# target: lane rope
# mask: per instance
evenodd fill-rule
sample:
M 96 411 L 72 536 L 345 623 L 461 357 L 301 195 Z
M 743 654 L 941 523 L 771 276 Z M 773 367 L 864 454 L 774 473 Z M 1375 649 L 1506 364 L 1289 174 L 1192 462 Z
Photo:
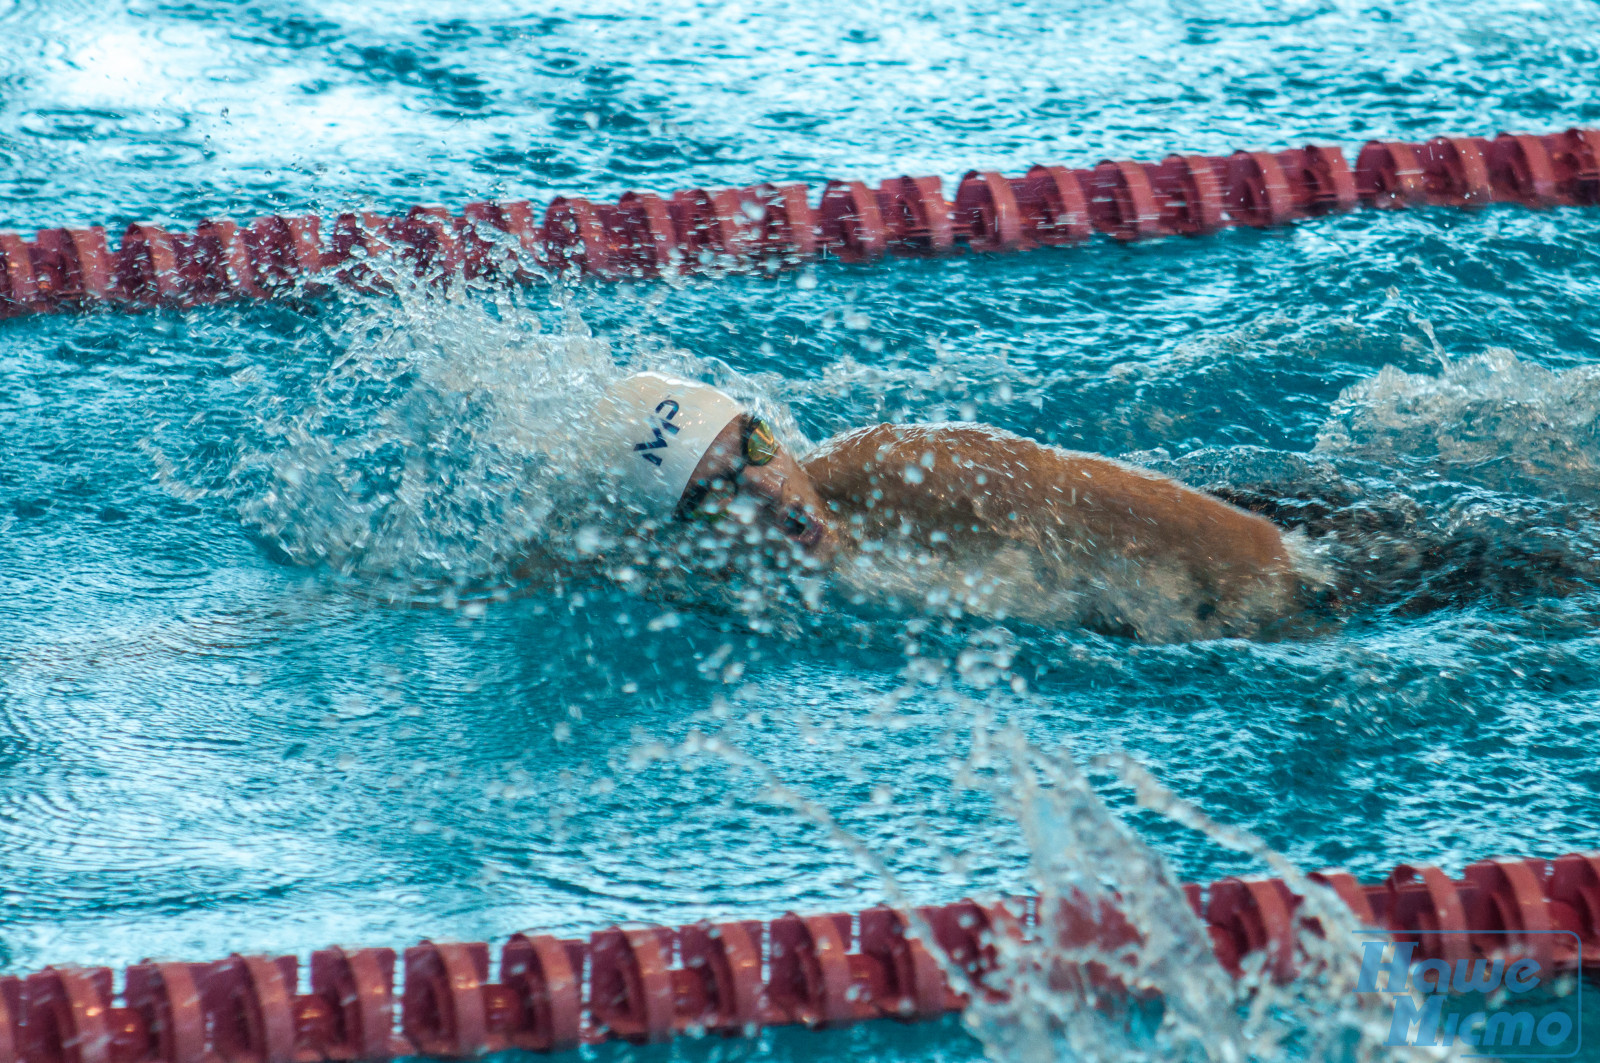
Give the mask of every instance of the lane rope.
M 528 201 L 471 202 L 459 213 L 420 204 L 395 217 L 366 212 L 266 217 L 246 224 L 205 219 L 188 232 L 132 223 L 113 250 L 104 227 L 46 229 L 32 237 L 0 231 L 0 318 L 107 306 L 191 308 L 220 302 L 309 293 L 328 283 L 382 290 L 389 282 L 376 262 L 387 261 L 441 284 L 457 279 L 508 284 L 566 276 L 624 279 L 779 269 L 820 257 L 860 263 L 892 255 L 1010 252 L 1086 241 L 1097 233 L 1122 242 L 1169 236 L 1201 236 L 1230 226 L 1269 227 L 1354 208 L 1478 207 L 1507 202 L 1535 208 L 1600 205 L 1600 130 L 1574 128 L 1558 134 L 1435 138 L 1426 142 L 1370 141 L 1362 148 L 1352 169 L 1340 148 L 1315 145 L 1279 152 L 1236 152 L 1229 156 L 1172 155 L 1157 164 L 1107 160 L 1085 170 L 1037 164 L 1019 178 L 980 170 L 963 175 L 951 200 L 938 177 L 896 176 L 873 188 L 861 181 L 828 181 L 814 204 L 805 185 L 765 183 L 738 189 L 690 189 L 665 196 L 630 191 L 611 204 L 568 195 L 554 198 L 539 219 Z
M 611 1040 L 659 1042 L 681 1036 L 746 1035 L 768 1026 L 833 1027 L 872 1019 L 923 1020 L 961 1009 L 967 1002 L 944 972 L 962 971 L 977 992 L 1000 996 L 997 942 L 1030 942 L 1080 948 L 1091 940 L 1107 954 L 1138 943 L 1137 929 L 1078 896 L 1043 906 L 1037 897 L 983 904 L 971 900 L 916 909 L 917 920 L 896 909 L 659 927 L 611 927 L 580 941 L 519 932 L 502 945 L 493 978 L 488 943 L 425 942 L 405 950 L 328 948 L 311 953 L 308 971 L 295 956 L 234 955 L 210 963 L 143 962 L 115 978 L 111 969 L 54 966 L 31 975 L 0 977 L 0 1063 L 304 1063 L 380 1061 L 412 1055 L 462 1059 L 507 1049 L 558 1052 Z M 1344 871 L 1312 874 L 1349 907 L 1359 925 L 1417 945 L 1413 959 L 1533 958 L 1544 972 L 1600 973 L 1600 853 L 1576 853 L 1553 859 L 1494 859 L 1471 864 L 1457 882 L 1435 867 L 1402 864 L 1381 883 L 1363 884 Z M 1302 931 L 1321 936 L 1322 927 L 1281 879 L 1230 879 L 1182 888 L 1225 971 L 1288 983 L 1300 970 Z M 1121 988 L 1106 967 L 1089 963 L 1078 971 L 1100 990 Z

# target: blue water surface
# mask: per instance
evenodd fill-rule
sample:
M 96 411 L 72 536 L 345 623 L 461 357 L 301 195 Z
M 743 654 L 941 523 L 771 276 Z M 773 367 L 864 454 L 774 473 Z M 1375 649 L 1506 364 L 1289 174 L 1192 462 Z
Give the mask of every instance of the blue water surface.
M 866 907 L 891 894 L 835 834 L 775 798 L 757 772 L 680 748 L 692 731 L 718 732 L 887 862 L 904 894 L 927 904 L 1033 888 L 1029 847 L 998 778 L 970 769 L 971 736 L 1014 726 L 1036 747 L 1083 759 L 1121 749 L 1214 818 L 1250 829 L 1302 867 L 1343 866 L 1375 879 L 1403 860 L 1459 869 L 1480 858 L 1598 847 L 1599 342 L 1600 214 L 1503 208 L 1354 214 L 1199 239 L 808 268 L 777 275 L 433 301 L 331 295 L 280 304 L 9 320 L 0 335 L 0 970 L 453 939 Z M 1600 8 L 1568 0 L 814 4 L 398 2 L 104 3 L 0 0 L 0 227 L 15 229 L 436 203 L 849 178 L 1004 169 L 1334 142 L 1353 155 L 1363 140 L 1599 125 Z M 738 376 L 814 440 L 875 420 L 974 419 L 1066 446 L 1122 456 L 1280 513 L 1356 530 L 1328 560 L 1344 587 L 1317 633 L 1288 640 L 1146 645 L 1088 632 L 846 612 L 753 629 L 739 611 L 685 607 L 593 577 L 523 585 L 499 558 L 558 501 L 518 487 L 522 399 L 560 403 L 549 382 L 619 364 L 688 366 Z M 738 1050 L 787 1058 L 980 1059 L 981 1044 L 951 1023 L 776 1036 Z M 1127 817 L 1186 880 L 1261 869 L 1158 816 Z M 352 514 L 384 460 L 411 468 L 420 497 Z M 516 591 L 477 599 L 435 593 L 461 576 Z M 553 375 L 530 392 L 519 342 Z M 1127 809 L 1128 794 L 1101 773 L 1105 801 Z M 689 1044 L 671 1051 L 699 1060 L 731 1049 Z

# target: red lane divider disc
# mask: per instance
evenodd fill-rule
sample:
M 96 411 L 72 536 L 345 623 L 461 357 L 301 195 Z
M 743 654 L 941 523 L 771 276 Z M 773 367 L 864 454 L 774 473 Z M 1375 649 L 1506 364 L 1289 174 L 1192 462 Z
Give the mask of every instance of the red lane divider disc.
M 532 204 L 525 201 L 471 202 L 463 209 L 463 217 L 481 241 L 492 239 L 491 230 L 506 234 L 512 246 L 508 249 L 484 254 L 485 275 L 510 278 L 525 283 L 532 280 L 539 265 L 545 258 L 545 247 Z
M 13 976 L 0 976 L 0 1063 L 11 1063 L 22 1058 L 19 1025 L 22 1015 L 21 996 L 22 980 Z
M 146 963 L 130 967 L 127 972 L 125 997 L 129 1006 L 141 1015 L 147 1028 L 153 1035 L 153 1056 L 167 1063 L 205 1063 L 207 1050 L 205 1012 L 192 966 L 184 963 Z
M 1351 211 L 1361 202 L 1354 176 L 1342 152 L 1337 148 L 1315 145 L 1307 145 L 1303 148 L 1278 153 L 1277 158 L 1295 199 L 1294 208 L 1297 213 L 1309 215 Z
M 786 1011 L 794 1021 L 810 1026 L 834 1026 L 844 1024 L 855 1017 L 851 996 L 853 981 L 847 956 L 848 921 L 842 931 L 835 917 L 826 915 L 805 917 L 789 914 L 771 923 L 771 979 L 769 990 L 773 1002 Z
M 52 967 L 28 977 L 24 984 L 21 1025 L 28 1034 L 38 1038 L 31 1051 L 65 1063 L 110 1063 L 112 1032 L 109 1022 L 111 1009 L 111 972 L 104 968 Z
M 391 949 L 361 949 L 348 951 L 337 947 L 312 952 L 310 976 L 312 992 L 327 1002 L 337 1016 L 338 1040 L 329 1046 L 328 1058 L 340 1060 L 383 1061 L 403 1053 L 393 1042 L 394 1004 L 393 981 L 396 953 Z
M 1423 168 L 1414 145 L 1396 141 L 1386 142 L 1370 141 L 1362 149 L 1356 163 L 1356 184 L 1361 197 L 1379 208 L 1401 208 L 1420 205 L 1428 201 Z
M 1159 235 L 1161 216 L 1148 175 L 1141 165 L 1135 162 L 1106 160 L 1100 163 L 1084 177 L 1091 191 L 1088 204 L 1091 221 L 1095 228 L 1120 241 L 1131 241 Z
M 766 182 L 747 190 L 752 200 L 761 207 L 761 216 L 752 223 L 753 253 L 763 256 L 776 256 L 783 259 L 807 258 L 816 255 L 819 249 L 817 214 L 809 205 L 807 187 L 800 184 L 777 185 Z
M 694 189 L 676 193 L 668 202 L 678 246 L 682 251 L 686 268 L 693 270 L 733 268 L 744 260 L 747 222 L 738 190 L 730 189 L 715 190 Z
M 1493 188 L 1489 176 L 1488 143 L 1480 138 L 1449 138 L 1440 137 L 1429 141 L 1421 147 L 1418 155 L 1423 171 L 1424 196 L 1431 205 L 1458 207 L 1488 206 L 1493 199 Z
M 1380 922 L 1362 886 L 1354 876 L 1346 872 L 1314 872 L 1307 876 L 1311 880 L 1330 887 L 1355 917 L 1359 928 L 1376 929 L 1380 927 Z M 1315 931 L 1322 935 L 1323 929 L 1313 921 Z
M 1537 136 L 1500 134 L 1490 145 L 1489 157 L 1490 175 L 1497 201 L 1517 202 L 1529 207 L 1539 208 L 1557 205 L 1561 200 L 1556 184 L 1553 164 L 1543 141 Z
M 402 998 L 402 1029 L 408 1040 L 426 1055 L 466 1059 L 490 1050 L 483 986 L 487 978 L 487 946 L 482 943 L 424 943 L 404 951 L 405 986 Z
M 1436 867 L 1400 865 L 1388 876 L 1387 885 L 1392 897 L 1388 911 L 1388 921 L 1397 941 L 1416 937 L 1421 957 L 1444 959 L 1453 968 L 1456 962 L 1469 959 L 1471 951 L 1466 914 L 1455 884 Z
M 613 929 L 593 935 L 590 941 L 591 971 L 590 1009 L 599 1027 L 626 1040 L 642 1043 L 658 1043 L 669 1039 L 675 1031 L 675 988 L 671 970 L 671 935 L 663 929 Z
M 114 285 L 122 296 L 132 302 L 148 305 L 189 305 L 188 294 L 178 271 L 173 235 L 155 226 L 135 223 L 128 226 L 123 236 L 121 249 L 118 253 Z
M 516 934 L 502 951 L 502 982 L 516 990 L 524 1012 L 524 1019 L 511 1041 L 515 1047 L 542 1052 L 562 1052 L 578 1047 L 582 1031 L 582 974 L 586 950 L 582 943 L 569 943 L 544 935 Z
M 204 280 L 197 278 L 191 283 L 204 287 L 207 297 L 213 302 L 231 294 L 254 299 L 265 298 L 270 292 L 259 283 L 250 259 L 249 248 L 243 233 L 235 223 L 225 220 L 204 220 L 195 229 L 196 264 Z
M 583 197 L 556 197 L 547 208 L 543 229 L 543 238 L 552 268 L 559 271 L 571 269 L 603 277 L 614 277 L 617 271 L 605 222 L 596 206 Z
M 1555 176 L 1559 186 L 1570 201 L 1589 206 L 1600 204 L 1600 131 L 1587 129 L 1573 128 L 1561 134 L 1543 138 L 1556 170 Z
M 1234 943 L 1230 953 L 1240 964 L 1246 955 L 1266 955 L 1266 969 L 1275 983 L 1284 984 L 1292 980 L 1296 972 L 1296 924 L 1292 916 L 1296 901 L 1281 880 L 1223 879 L 1212 886 L 1204 917 L 1210 926 L 1223 930 Z M 1229 971 L 1237 975 L 1240 968 L 1232 967 Z
M 1030 242 L 1024 234 L 1025 217 L 1011 183 L 998 172 L 969 171 L 960 181 L 953 209 L 954 232 L 964 237 L 971 250 L 982 252 L 1008 252 L 1022 249 Z
M 1287 223 L 1295 214 L 1293 195 L 1287 178 L 1277 158 L 1266 152 L 1238 152 L 1224 160 L 1217 160 L 1225 168 L 1226 198 L 1230 220 L 1234 223 L 1254 227 L 1278 226 Z
M 1024 218 L 1024 232 L 1027 238 L 1044 245 L 1060 245 L 1088 240 L 1093 231 L 1088 204 L 1088 194 L 1080 180 L 1080 172 L 1061 167 L 1034 165 L 1020 183 L 1012 182 Z
M 941 180 L 937 176 L 921 177 L 900 176 L 883 182 L 877 194 L 880 213 L 885 223 L 887 246 L 901 254 L 942 254 L 950 252 L 955 245 L 950 203 L 943 196 Z
M 14 316 L 42 310 L 39 285 L 36 278 L 32 251 L 28 242 L 15 233 L 0 233 L 0 316 Z
M 1215 232 L 1226 225 L 1224 188 L 1208 158 L 1201 156 L 1170 155 L 1159 166 L 1147 168 L 1153 188 L 1160 199 L 1162 228 L 1185 235 L 1203 235 Z
M 833 181 L 825 187 L 818 213 L 818 223 L 821 254 L 834 256 L 845 262 L 865 262 L 880 257 L 886 252 L 888 236 L 875 194 L 864 183 Z
M 679 937 L 683 966 L 700 977 L 706 1010 L 701 1020 L 708 1030 L 724 1033 L 740 1033 L 752 1030 L 766 1020 L 762 989 L 760 940 L 762 927 L 759 923 L 726 922 L 713 925 L 703 923 L 683 928 Z
M 628 268 L 641 277 L 662 277 L 676 272 L 682 260 L 672 219 L 667 203 L 658 196 L 647 193 L 628 192 L 622 196 L 618 205 L 619 251 Z
M 860 953 L 875 962 L 872 997 L 887 1016 L 907 1021 L 932 1018 L 947 1010 L 946 981 L 936 961 L 921 942 L 907 936 L 907 922 L 903 913 L 889 908 L 874 908 L 860 914 Z
M 1471 888 L 1466 900 L 1468 921 L 1474 933 L 1471 943 L 1477 951 L 1487 956 L 1501 950 L 1518 955 L 1530 956 L 1539 963 L 1541 971 L 1550 972 L 1555 969 L 1555 951 L 1558 943 L 1552 933 L 1553 927 L 1548 902 L 1536 873 L 1523 862 L 1490 860 L 1469 865 L 1464 872 L 1464 884 Z

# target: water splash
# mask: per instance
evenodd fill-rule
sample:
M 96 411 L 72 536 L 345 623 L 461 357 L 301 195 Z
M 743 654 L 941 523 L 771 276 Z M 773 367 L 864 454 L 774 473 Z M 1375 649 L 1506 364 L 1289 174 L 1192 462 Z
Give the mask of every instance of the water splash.
M 603 389 L 625 372 L 648 368 L 709 380 L 766 415 L 787 445 L 800 452 L 810 446 L 769 380 L 738 373 L 724 363 L 630 335 L 640 350 L 622 365 L 608 340 L 594 336 L 559 285 L 536 292 L 433 283 L 439 278 L 415 276 L 409 262 L 372 260 L 362 266 L 381 293 L 346 295 L 290 339 L 289 348 L 241 355 L 223 403 L 244 408 L 236 438 L 165 442 L 159 429 L 144 445 L 163 487 L 184 500 L 222 499 L 250 533 L 283 562 L 328 570 L 363 592 L 394 600 L 455 604 L 594 576 L 659 596 L 691 596 L 695 580 L 655 563 L 674 554 L 709 553 L 711 567 L 728 562 L 727 551 L 701 550 L 697 532 L 640 524 L 611 491 L 605 459 L 589 441 L 589 416 Z M 759 605 L 766 597 L 745 587 L 704 589 L 704 596 Z
M 181 498 L 221 495 L 255 536 L 284 561 L 327 568 L 367 593 L 394 600 L 458 603 L 596 577 L 655 598 L 745 614 L 758 629 L 774 630 L 821 609 L 826 595 L 817 574 L 749 535 L 708 536 L 703 528 L 654 527 L 623 514 L 585 440 L 586 416 L 603 387 L 627 368 L 656 368 L 710 380 L 767 414 L 794 451 L 810 448 L 785 402 L 816 386 L 747 374 L 651 337 L 646 313 L 622 339 L 631 349 L 624 368 L 608 341 L 593 335 L 558 286 L 538 293 L 440 286 L 408 276 L 405 263 L 377 263 L 393 292 L 340 302 L 290 344 L 292 363 L 327 366 L 308 380 L 285 368 L 282 353 L 253 356 L 232 375 L 245 423 L 219 476 L 204 444 L 180 459 L 154 443 L 149 448 L 163 483 Z M 1304 532 L 1292 539 L 1313 605 L 1329 599 L 1341 611 L 1398 602 L 1422 610 L 1489 597 L 1511 600 L 1533 590 L 1568 595 L 1594 585 L 1600 460 L 1600 369 L 1546 370 L 1499 349 L 1453 362 L 1438 347 L 1439 375 L 1407 374 L 1391 367 L 1340 395 L 1311 455 L 1298 456 L 1238 447 L 1133 457 Z M 1103 565 L 1085 573 L 1044 571 L 1033 551 L 1000 551 L 978 565 L 927 566 L 919 555 L 897 570 L 890 552 L 864 578 L 844 564 L 826 600 L 844 610 L 944 616 L 968 613 L 1049 625 L 1097 625 L 1100 615 L 1136 616 L 1142 638 L 1184 640 L 1222 633 L 1184 620 L 1181 586 L 1166 586 L 1151 565 L 1124 574 Z M 1053 579 L 1067 587 L 1060 595 L 1036 594 Z M 1148 599 L 1106 602 L 1131 588 Z
M 1170 864 L 1109 808 L 1067 749 L 1048 751 L 1031 746 L 1017 730 L 1006 728 L 977 740 L 1003 769 L 995 780 L 1008 787 L 1001 796 L 1027 837 L 1042 923 L 1036 938 L 1002 945 L 999 978 L 1009 991 L 1004 1002 L 978 1000 L 967 1019 L 994 1059 L 1113 1061 L 1355 1060 L 1385 1058 L 1386 1023 L 1355 992 L 1358 969 L 1354 917 L 1334 896 L 1246 832 L 1224 827 L 1162 787 L 1136 761 L 1116 753 L 1097 762 L 1135 790 L 1139 805 L 1260 860 L 1306 900 L 1296 916 L 1316 919 L 1320 934 L 1301 921 L 1296 940 L 1299 973 L 1289 986 L 1272 983 L 1264 956 L 1249 957 L 1243 978 L 1235 980 L 1216 964 L 1205 928 L 1194 915 Z
M 908 933 L 922 941 L 970 1000 L 963 1021 L 993 1060 L 1172 1063 L 1176 1061 L 1361 1060 L 1412 1058 L 1384 1047 L 1389 1021 L 1356 992 L 1360 950 L 1355 919 L 1331 890 L 1313 881 L 1248 831 L 1222 825 L 1160 785 L 1137 761 L 1119 753 L 1101 757 L 1091 765 L 1095 774 L 1133 790 L 1137 807 L 1199 832 L 1218 845 L 1254 857 L 1302 896 L 1296 944 L 1297 978 L 1288 985 L 1273 984 L 1264 956 L 1248 957 L 1243 978 L 1233 978 L 1218 965 L 1206 929 L 1193 912 L 1171 864 L 1107 803 L 1069 747 L 1041 748 L 1003 718 L 1015 692 L 1014 639 L 1001 628 L 978 633 L 930 674 L 930 658 L 909 651 L 905 686 L 882 697 L 873 717 L 884 724 L 929 676 L 968 739 L 946 782 L 954 789 L 983 788 L 995 798 L 996 827 L 1020 831 L 1028 856 L 1027 881 L 1037 896 L 1038 927 L 1028 932 L 993 935 L 998 961 L 981 986 L 945 960 L 886 853 L 855 834 L 841 814 L 740 745 L 735 724 L 694 731 L 676 747 L 658 741 L 635 748 L 634 766 L 663 759 L 688 765 L 703 755 L 753 778 L 762 801 L 786 807 L 813 824 L 877 880 L 890 903 L 908 913 Z M 925 651 L 927 624 L 919 620 L 906 632 Z
M 572 319 L 549 331 L 512 296 L 490 303 L 472 293 L 426 295 L 403 291 L 399 298 L 362 302 L 324 336 L 312 337 L 338 353 L 306 395 L 269 388 L 250 398 L 258 435 L 242 451 L 231 469 L 228 491 L 243 523 L 294 563 L 323 563 L 340 573 L 407 589 L 430 583 L 458 586 L 498 579 L 544 540 L 581 455 L 576 446 L 578 422 L 615 371 L 608 346 Z
M 1405 467 L 1431 462 L 1467 482 L 1502 490 L 1516 490 L 1548 496 L 1556 491 L 1574 500 L 1600 501 L 1600 369 L 1589 365 L 1555 371 L 1522 359 L 1504 347 L 1452 361 L 1438 350 L 1442 365 L 1437 374 L 1408 373 L 1391 366 L 1341 392 L 1317 436 L 1314 454 L 1362 457 Z

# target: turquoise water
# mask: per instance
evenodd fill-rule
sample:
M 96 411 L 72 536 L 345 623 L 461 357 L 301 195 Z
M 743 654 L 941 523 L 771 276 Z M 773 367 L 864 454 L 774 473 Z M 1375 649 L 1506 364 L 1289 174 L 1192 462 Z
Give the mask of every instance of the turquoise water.
M 1374 878 L 1402 860 L 1440 863 L 1597 847 L 1598 557 L 1600 214 L 1499 209 L 1329 217 L 1278 231 L 857 267 L 823 265 L 774 278 L 386 302 L 336 296 L 269 306 L 7 320 L 0 334 L 0 970 L 450 938 L 863 907 L 886 898 L 885 878 L 753 772 L 697 748 L 693 733 L 714 733 L 830 814 L 919 903 L 1033 888 L 1045 865 L 1006 766 L 972 754 L 1009 726 L 1036 749 L 1079 761 L 1122 750 L 1216 819 L 1248 828 L 1301 867 L 1340 865 Z M 934 173 L 1130 157 L 1360 141 L 1600 124 L 1593 89 L 1600 9 L 1567 3 L 1176 3 L 818 7 L 662 4 L 525 10 L 494 3 L 99 5 L 0 0 L 0 227 L 112 223 L 479 199 Z M 1315 635 L 1288 641 L 1141 645 L 1114 637 L 947 619 L 912 602 L 902 613 L 670 600 L 577 568 L 516 563 L 585 488 L 541 473 L 542 427 L 609 366 L 697 369 L 761 395 L 810 441 L 874 420 L 975 419 L 1066 446 L 1119 455 L 1310 525 L 1340 590 Z M 953 1022 L 671 1049 L 684 1057 L 980 1059 L 984 1044 Z M 1124 817 L 1178 876 L 1204 880 L 1261 867 L 1153 813 Z M 1095 769 L 1100 800 L 1127 811 L 1128 791 Z

